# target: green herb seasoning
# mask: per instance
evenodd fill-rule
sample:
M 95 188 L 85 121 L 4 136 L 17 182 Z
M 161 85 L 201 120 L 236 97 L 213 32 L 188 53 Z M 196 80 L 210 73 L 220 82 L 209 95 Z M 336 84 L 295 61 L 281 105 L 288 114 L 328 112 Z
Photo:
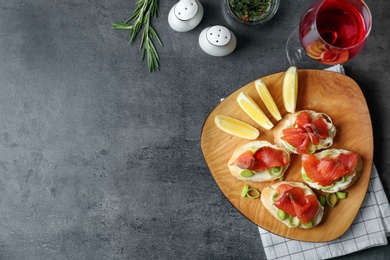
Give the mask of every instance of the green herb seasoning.
M 272 2 L 274 0 L 229 0 L 229 7 L 232 13 L 240 20 L 246 23 L 255 23 L 259 21 L 264 20 L 270 14 Z

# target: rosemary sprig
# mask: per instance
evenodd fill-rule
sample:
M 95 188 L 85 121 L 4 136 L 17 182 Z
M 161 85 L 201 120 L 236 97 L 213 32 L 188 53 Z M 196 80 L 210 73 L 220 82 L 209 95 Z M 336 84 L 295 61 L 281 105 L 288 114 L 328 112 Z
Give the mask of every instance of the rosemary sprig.
M 130 38 L 128 44 L 129 45 L 132 43 L 140 31 L 143 26 L 143 29 L 140 46 L 140 50 L 142 50 L 141 60 L 144 60 L 145 54 L 146 53 L 149 72 L 159 69 L 159 56 L 153 42 L 153 39 L 156 39 L 161 46 L 163 45 L 160 38 L 152 26 L 151 27 L 150 18 L 151 16 L 155 18 L 159 15 L 158 0 L 138 0 L 136 7 L 131 17 L 124 22 L 113 22 L 112 25 L 114 29 L 121 30 L 130 30 Z

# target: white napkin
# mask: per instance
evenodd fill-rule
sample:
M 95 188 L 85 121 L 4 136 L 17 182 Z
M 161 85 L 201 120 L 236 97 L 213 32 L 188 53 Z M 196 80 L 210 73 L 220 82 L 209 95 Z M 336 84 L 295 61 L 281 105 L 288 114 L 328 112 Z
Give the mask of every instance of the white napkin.
M 294 260 L 309 259 L 313 260 L 320 259 L 327 259 L 348 254 L 372 247 L 384 245 L 388 244 L 387 236 L 390 236 L 390 205 L 377 172 L 375 165 L 373 165 L 369 187 L 366 196 L 358 213 L 350 228 L 341 237 L 329 242 L 323 243 L 302 242 L 281 237 L 258 227 L 266 256 L 268 260 L 276 259 L 280 260 L 285 259 Z M 327 69 L 328 70 L 338 72 L 344 74 L 344 69 L 340 64 Z

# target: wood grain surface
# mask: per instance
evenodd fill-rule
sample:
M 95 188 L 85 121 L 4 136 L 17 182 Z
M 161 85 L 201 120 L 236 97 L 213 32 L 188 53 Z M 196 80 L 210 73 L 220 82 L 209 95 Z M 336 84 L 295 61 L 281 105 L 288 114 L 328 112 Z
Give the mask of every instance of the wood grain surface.
M 201 137 L 201 147 L 206 162 L 214 179 L 222 192 L 235 208 L 255 224 L 273 233 L 284 237 L 302 241 L 323 242 L 335 239 L 342 235 L 352 223 L 363 201 L 368 187 L 372 165 L 373 155 L 373 138 L 371 121 L 369 111 L 364 97 L 359 87 L 355 81 L 344 75 L 332 72 L 317 70 L 298 70 L 299 84 L 297 110 L 309 109 L 329 115 L 337 129 L 337 133 L 332 148 L 340 148 L 354 151 L 361 155 L 364 163 L 364 170 L 359 180 L 347 190 L 348 198 L 339 202 L 335 208 L 326 207 L 322 222 L 317 226 L 311 229 L 289 228 L 274 218 L 264 207 L 259 199 L 240 198 L 242 188 L 246 184 L 261 191 L 265 187 L 277 181 L 259 183 L 241 181 L 232 176 L 228 170 L 227 163 L 234 150 L 239 146 L 250 141 L 227 134 L 219 129 L 214 125 L 214 117 L 219 114 L 230 116 L 248 123 L 258 128 L 261 133 L 257 140 L 266 140 L 273 143 L 273 135 L 272 130 L 266 130 L 257 125 L 253 120 L 242 111 L 236 101 L 237 95 L 242 91 L 253 98 L 275 125 L 277 124 L 265 107 L 255 89 L 254 81 L 238 89 L 217 106 L 210 114 L 204 124 Z M 287 114 L 283 105 L 282 92 L 282 85 L 285 72 L 281 72 L 261 78 L 268 88 L 283 116 Z M 304 182 L 301 178 L 301 157 L 297 155 L 291 155 L 291 164 L 285 175 L 284 180 Z

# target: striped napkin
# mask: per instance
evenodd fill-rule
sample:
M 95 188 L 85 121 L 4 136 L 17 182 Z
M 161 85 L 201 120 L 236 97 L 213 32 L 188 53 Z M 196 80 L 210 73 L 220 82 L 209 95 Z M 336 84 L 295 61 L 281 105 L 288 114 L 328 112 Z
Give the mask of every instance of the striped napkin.
M 322 259 L 327 259 L 348 254 L 372 247 L 384 245 L 388 244 L 387 236 L 390 236 L 390 205 L 377 172 L 375 165 L 373 165 L 372 169 L 370 182 L 366 196 L 358 213 L 350 228 L 341 237 L 329 242 L 322 243 L 302 242 L 281 237 L 258 227 L 266 256 L 268 260 L 276 259 L 281 260 L 309 259 L 313 260 Z M 327 69 L 327 70 L 337 72 L 344 74 L 344 69 L 340 64 Z

